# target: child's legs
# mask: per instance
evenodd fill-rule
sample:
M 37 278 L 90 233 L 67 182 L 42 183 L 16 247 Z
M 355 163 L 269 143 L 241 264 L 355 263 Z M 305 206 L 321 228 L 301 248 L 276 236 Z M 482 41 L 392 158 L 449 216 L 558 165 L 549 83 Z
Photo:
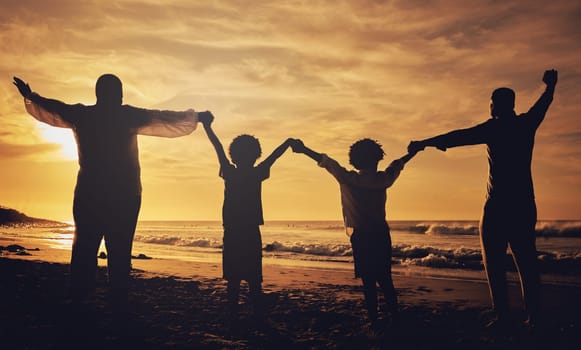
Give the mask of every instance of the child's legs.
M 374 226 L 362 229 L 356 228 L 351 238 L 356 275 L 362 278 L 365 299 L 365 303 L 371 321 L 377 320 L 377 283 L 379 282 L 385 295 L 386 301 L 389 305 L 397 304 L 394 286 L 391 277 L 391 242 L 388 225 L 385 222 L 380 225 Z
M 362 279 L 364 295 L 364 299 L 366 310 L 367 308 L 369 318 L 372 322 L 376 320 L 378 315 L 377 289 L 376 282 L 376 278 L 369 276 L 362 276 L 361 279 Z
M 254 278 L 248 281 L 250 298 L 253 308 L 255 316 L 262 317 L 265 311 L 265 307 L 262 292 L 261 280 Z
M 378 279 L 379 286 L 384 294 L 386 304 L 389 311 L 396 311 L 398 306 L 397 293 L 394 286 L 393 281 L 390 274 L 382 277 Z
M 250 298 L 251 298 L 253 302 L 258 301 L 260 301 L 260 298 L 262 294 L 262 289 L 260 279 L 252 279 L 248 281 Z
M 227 285 L 227 295 L 228 303 L 230 306 L 234 306 L 238 305 L 239 296 L 240 290 L 240 286 L 241 280 L 228 280 Z
M 392 311 L 397 309 L 397 293 L 394 286 L 392 276 L 392 250 L 391 239 L 390 234 L 388 229 L 386 249 L 387 247 L 385 262 L 386 263 L 385 272 L 379 274 L 378 281 L 379 285 L 382 290 L 388 310 Z

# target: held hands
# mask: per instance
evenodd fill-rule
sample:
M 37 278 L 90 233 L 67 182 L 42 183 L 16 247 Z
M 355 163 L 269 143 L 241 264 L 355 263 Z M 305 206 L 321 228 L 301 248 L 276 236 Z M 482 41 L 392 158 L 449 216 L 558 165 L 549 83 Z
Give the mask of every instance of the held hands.
M 425 145 L 420 141 L 411 141 L 408 146 L 408 153 L 413 154 L 414 154 L 425 149 Z
M 422 151 L 425 149 L 426 145 L 423 141 L 411 141 L 409 145 L 408 146 L 408 153 L 412 154 L 416 154 L 417 152 Z M 438 149 L 442 151 L 446 151 L 448 149 L 445 147 L 436 145 L 435 147 Z
M 28 98 L 31 94 L 32 92 L 28 84 L 26 83 L 22 80 L 17 77 L 13 77 L 14 80 L 13 83 L 18 89 L 20 93 L 24 98 Z
M 209 126 L 213 122 L 214 118 L 213 114 L 209 111 L 198 112 L 198 120 L 205 126 Z
M 558 73 L 556 70 L 552 69 L 544 72 L 544 74 L 542 80 L 548 87 L 555 87 L 556 84 L 558 79 Z
M 293 152 L 296 153 L 304 153 L 305 148 L 306 148 L 302 140 L 298 139 L 288 139 L 291 140 L 290 146 Z
M 285 143 L 286 147 L 291 147 L 292 149 L 294 144 L 295 146 L 295 144 L 297 140 L 298 139 L 291 138 L 287 138 L 284 143 Z

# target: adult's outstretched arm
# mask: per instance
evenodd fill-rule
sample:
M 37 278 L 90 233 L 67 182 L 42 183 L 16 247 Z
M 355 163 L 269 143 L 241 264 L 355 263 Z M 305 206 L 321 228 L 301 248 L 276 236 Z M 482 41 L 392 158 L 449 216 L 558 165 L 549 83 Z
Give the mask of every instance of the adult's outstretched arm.
M 198 121 L 198 113 L 191 109 L 184 111 L 154 110 L 126 106 L 132 109 L 131 114 L 137 116 L 137 133 L 143 135 L 165 137 L 173 138 L 187 135 L 191 133 L 196 129 Z
M 27 83 L 17 77 L 14 77 L 14 84 L 18 89 L 20 93 L 24 98 L 25 107 L 28 113 L 36 119 L 40 121 L 56 127 L 69 128 L 73 127 L 72 113 L 70 113 L 75 107 L 58 100 L 45 98 L 32 91 Z
M 410 154 L 414 154 L 422 150 L 426 147 L 435 147 L 445 152 L 447 148 L 470 145 L 481 144 L 486 143 L 490 128 L 489 124 L 486 122 L 470 128 L 464 129 L 459 129 L 430 138 L 419 141 L 411 141 L 408 147 L 408 151 Z

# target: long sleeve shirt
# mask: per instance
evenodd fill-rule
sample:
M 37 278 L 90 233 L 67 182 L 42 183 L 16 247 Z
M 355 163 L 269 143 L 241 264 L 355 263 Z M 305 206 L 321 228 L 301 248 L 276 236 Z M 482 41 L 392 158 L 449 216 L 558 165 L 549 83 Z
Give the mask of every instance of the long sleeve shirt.
M 531 169 L 532 156 L 536 131 L 543 120 L 553 98 L 553 91 L 545 91 L 539 99 L 527 113 L 506 118 L 492 118 L 480 124 L 470 128 L 453 131 L 433 138 L 430 143 L 435 146 L 442 148 L 446 148 L 467 145 L 486 144 L 488 157 L 489 173 L 487 188 L 487 198 L 496 198 L 504 200 L 522 199 L 527 200 L 534 200 L 534 193 Z
M 176 137 L 190 134 L 196 128 L 198 119 L 196 111 L 190 110 L 181 112 L 141 109 L 126 104 L 113 107 L 105 107 L 97 104 L 88 106 L 81 104 L 70 105 L 56 100 L 47 99 L 34 93 L 30 98 L 25 99 L 25 106 L 28 113 L 38 120 L 53 126 L 72 129 L 77 144 L 78 152 L 79 171 L 77 179 L 76 194 L 90 193 L 104 195 L 141 194 L 140 168 L 138 153 L 137 135 L 145 135 L 167 137 Z
M 387 198 L 386 191 L 395 181 L 398 177 L 404 166 L 404 162 L 397 160 L 391 163 L 384 171 L 370 172 L 364 172 L 350 171 L 341 166 L 338 162 L 324 154 L 319 165 L 327 170 L 338 182 L 340 186 L 341 200 L 344 223 L 347 228 L 356 228 L 377 227 L 377 225 L 385 225 L 386 221 L 386 202 Z

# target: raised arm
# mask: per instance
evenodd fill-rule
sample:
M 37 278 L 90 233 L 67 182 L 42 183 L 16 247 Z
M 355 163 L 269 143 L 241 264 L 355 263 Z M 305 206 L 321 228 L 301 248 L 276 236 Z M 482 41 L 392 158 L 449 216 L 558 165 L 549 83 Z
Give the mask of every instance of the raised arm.
M 544 119 L 547 111 L 553 99 L 554 92 L 555 88 L 558 78 L 558 72 L 555 70 L 548 70 L 545 71 L 542 79 L 546 86 L 545 90 L 533 106 L 529 110 L 527 114 L 528 117 L 533 119 L 536 128 L 538 127 Z
M 355 173 L 357 172 L 349 171 L 342 166 L 335 160 L 331 158 L 325 154 L 319 153 L 311 149 L 304 145 L 303 141 L 296 139 L 291 146 L 291 147 L 295 153 L 302 153 L 306 155 L 310 158 L 317 162 L 320 167 L 324 168 L 340 183 L 344 183 L 357 184 L 358 178 Z
M 261 164 L 263 164 L 269 167 L 271 167 L 274 163 L 290 146 L 296 142 L 294 139 L 289 138 L 286 140 L 273 151 Z
M 416 155 L 418 151 L 414 151 L 416 152 L 409 152 L 405 155 L 398 159 L 396 160 L 404 164 L 405 164 L 409 161 Z
M 15 76 L 13 83 L 18 89 L 21 95 L 24 97 L 25 107 L 28 113 L 38 120 L 52 126 L 66 128 L 72 128 L 74 121 L 72 117 L 74 106 L 60 101 L 43 97 L 33 92 L 27 83 Z
M 213 113 L 206 111 L 208 112 L 199 112 L 199 120 L 202 124 L 207 135 L 210 141 L 214 147 L 221 167 L 224 167 L 230 165 L 230 163 L 225 153 L 223 146 L 215 133 L 212 128 L 211 125 L 214 119 Z
M 391 162 L 391 164 L 385 169 L 383 181 L 384 186 L 389 187 L 394 183 L 399 176 L 404 167 L 406 163 L 410 160 L 416 155 L 418 151 L 413 151 L 415 152 L 410 152 L 402 157 Z

